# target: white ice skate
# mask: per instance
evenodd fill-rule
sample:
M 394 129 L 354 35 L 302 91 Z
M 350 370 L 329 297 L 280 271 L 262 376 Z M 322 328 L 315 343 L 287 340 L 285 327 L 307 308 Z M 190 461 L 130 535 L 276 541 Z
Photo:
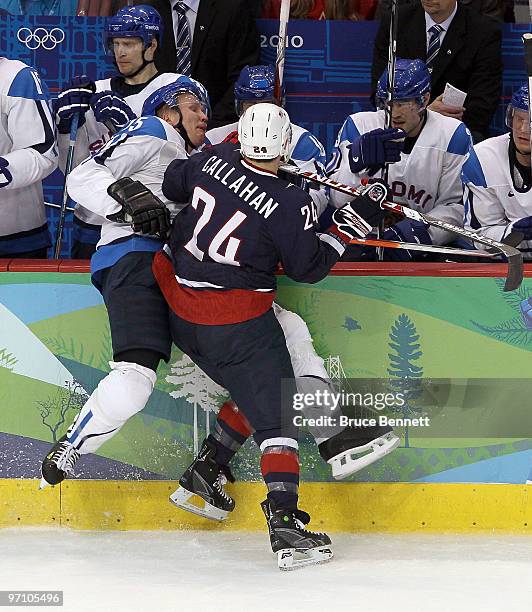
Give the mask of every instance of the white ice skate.
M 400 445 L 400 439 L 392 430 L 384 435 L 373 440 L 367 444 L 346 450 L 329 459 L 327 462 L 331 465 L 333 477 L 338 480 L 343 479 L 367 467 L 373 463 L 381 459 Z

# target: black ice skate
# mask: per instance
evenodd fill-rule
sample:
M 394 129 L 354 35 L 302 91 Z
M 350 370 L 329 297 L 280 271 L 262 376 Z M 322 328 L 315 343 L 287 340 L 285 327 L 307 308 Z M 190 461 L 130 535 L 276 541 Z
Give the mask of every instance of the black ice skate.
M 373 426 L 375 427 L 346 427 L 342 432 L 319 444 L 318 448 L 321 456 L 332 468 L 332 474 L 335 479 L 342 479 L 357 472 L 382 458 L 399 446 L 400 440 L 390 427 Z
M 63 481 L 72 470 L 80 455 L 75 449 L 73 445 L 67 442 L 66 434 L 53 446 L 44 459 L 41 466 L 41 472 L 42 476 L 39 489 L 43 489 L 47 485 L 56 485 Z
M 277 554 L 279 570 L 292 570 L 306 565 L 323 563 L 332 559 L 333 552 L 330 538 L 324 533 L 317 533 L 308 531 L 304 528 L 310 521 L 310 517 L 306 512 L 299 510 L 274 510 L 269 501 L 266 500 L 260 504 L 267 520 L 272 551 Z
M 228 466 L 223 466 L 215 462 L 216 448 L 210 440 L 206 439 L 203 444 L 196 458 L 179 480 L 180 487 L 170 496 L 170 501 L 180 508 L 209 519 L 221 521 L 225 520 L 227 516 L 235 507 L 235 501 L 224 491 L 224 484 L 235 481 Z M 188 501 L 194 494 L 204 501 L 203 508 Z

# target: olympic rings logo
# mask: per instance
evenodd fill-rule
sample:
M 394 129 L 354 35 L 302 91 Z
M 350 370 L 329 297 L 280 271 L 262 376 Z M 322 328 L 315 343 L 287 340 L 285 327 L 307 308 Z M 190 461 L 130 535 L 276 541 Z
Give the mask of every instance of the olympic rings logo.
M 58 28 L 54 28 L 48 31 L 45 28 L 39 27 L 33 31 L 26 27 L 18 29 L 17 36 L 18 41 L 26 46 L 29 50 L 35 50 L 40 47 L 46 50 L 53 50 L 56 46 L 64 41 L 65 37 L 65 32 Z

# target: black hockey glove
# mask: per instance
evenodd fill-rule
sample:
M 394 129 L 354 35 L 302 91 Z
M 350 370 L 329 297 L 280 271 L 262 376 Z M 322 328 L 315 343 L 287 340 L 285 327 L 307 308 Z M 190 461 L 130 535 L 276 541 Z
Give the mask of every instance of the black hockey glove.
M 360 194 L 351 202 L 336 210 L 333 214 L 332 219 L 336 227 L 336 233 L 344 242 L 348 243 L 350 239 L 364 238 L 371 232 L 372 228 L 377 226 L 386 215 L 386 211 L 381 208 L 381 204 L 387 200 L 389 196 L 389 189 L 386 183 L 379 180 L 375 180 L 360 190 Z
M 111 221 L 121 223 L 130 223 L 135 232 L 150 235 L 158 235 L 165 239 L 171 227 L 170 214 L 163 202 L 139 181 L 134 181 L 128 176 L 117 181 L 108 187 L 107 193 L 122 206 L 122 210 L 106 216 Z

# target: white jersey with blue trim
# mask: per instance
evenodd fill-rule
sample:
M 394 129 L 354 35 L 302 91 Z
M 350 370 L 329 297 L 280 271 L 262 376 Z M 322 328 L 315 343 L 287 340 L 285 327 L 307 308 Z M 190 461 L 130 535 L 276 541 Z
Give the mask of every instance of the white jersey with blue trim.
M 388 182 L 392 189 L 394 202 L 398 203 L 434 217 L 462 227 L 464 214 L 462 198 L 461 168 L 472 147 L 471 135 L 465 125 L 461 121 L 427 110 L 426 122 L 409 153 L 402 152 L 400 161 L 389 165 Z M 350 115 L 344 123 L 337 138 L 327 170 L 331 178 L 341 183 L 358 186 L 363 178 L 370 177 L 366 171 L 355 174 L 351 171 L 349 161 L 349 145 L 362 134 L 385 126 L 385 112 L 380 110 L 373 112 L 361 112 Z M 452 240 L 454 235 L 430 226 L 429 231 L 434 244 L 445 244 Z M 330 202 L 337 207 L 343 206 L 351 197 L 334 190 L 330 191 Z
M 58 159 L 54 127 L 49 102 L 48 90 L 35 69 L 19 61 L 0 57 L 0 157 L 4 160 L 0 166 L 0 251 L 13 253 L 34 250 L 49 245 L 49 235 L 46 227 L 42 230 L 37 229 L 47 225 L 43 199 L 42 180 L 56 169 Z M 27 245 L 17 251 L 16 242 Z M 43 245 L 43 240 L 43 232 L 47 234 Z M 12 236 L 13 244 L 9 244 Z
M 291 160 L 300 170 L 316 173 L 325 177 L 326 154 L 324 147 L 316 137 L 309 131 L 299 126 L 292 123 L 292 137 L 289 151 Z M 232 124 L 211 129 L 206 134 L 205 145 L 215 145 L 224 141 L 233 133 L 236 141 L 238 126 L 238 121 Z M 321 189 L 310 189 L 309 192 L 316 206 L 318 217 L 324 211 L 328 203 L 327 192 L 324 188 Z
M 485 140 L 474 146 L 474 150 L 463 167 L 462 174 L 464 189 L 465 223 L 467 227 L 500 242 L 512 229 L 513 223 L 525 217 L 532 216 L 532 189 L 519 185 L 512 175 L 509 152 L 510 142 L 510 134 L 508 133 Z M 532 259 L 532 241 L 523 241 L 519 247 L 526 259 Z
M 70 173 L 67 182 L 68 193 L 77 202 L 81 210 L 89 212 L 102 227 L 98 249 L 112 242 L 134 236 L 134 232 L 129 224 L 110 222 L 106 216 L 120 211 L 120 205 L 107 194 L 107 188 L 121 178 L 129 177 L 142 183 L 164 202 L 168 202 L 162 192 L 161 187 L 165 170 L 173 159 L 188 157 L 183 139 L 174 128 L 160 118 L 149 116 L 133 120 L 117 133 L 94 155 L 83 162 Z

